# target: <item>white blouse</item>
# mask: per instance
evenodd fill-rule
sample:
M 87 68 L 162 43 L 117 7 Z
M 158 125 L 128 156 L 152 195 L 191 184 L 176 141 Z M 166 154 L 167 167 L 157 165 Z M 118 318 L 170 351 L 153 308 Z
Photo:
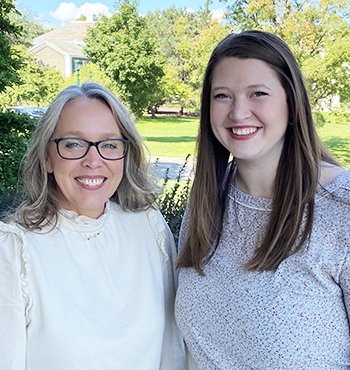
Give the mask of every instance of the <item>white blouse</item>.
M 0 223 L 0 368 L 8 370 L 156 370 L 182 370 L 186 368 L 183 342 L 174 321 L 173 306 L 177 277 L 173 266 L 175 254 L 172 236 L 161 214 L 154 210 L 136 213 L 122 211 L 119 206 L 112 202 L 107 205 L 107 212 L 98 219 L 79 216 L 71 211 L 61 211 L 58 224 L 52 231 L 48 226 L 38 233 L 24 231 L 17 226 Z

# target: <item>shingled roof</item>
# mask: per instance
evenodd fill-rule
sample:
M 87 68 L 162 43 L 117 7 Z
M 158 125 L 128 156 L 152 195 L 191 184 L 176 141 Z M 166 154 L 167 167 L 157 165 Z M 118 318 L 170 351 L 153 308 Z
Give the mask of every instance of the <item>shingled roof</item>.
M 83 49 L 85 44 L 83 40 L 86 35 L 88 28 L 92 27 L 97 23 L 91 20 L 86 21 L 73 21 L 66 25 L 37 37 L 33 41 L 33 46 L 28 50 L 35 55 L 35 57 L 46 65 L 50 65 L 60 71 L 65 76 L 69 77 L 74 71 L 76 60 L 80 59 L 83 65 L 89 62 L 89 58 L 84 54 Z
M 87 28 L 94 26 L 96 22 L 86 21 L 73 21 L 68 24 L 62 27 L 49 32 L 37 37 L 33 39 L 33 44 L 36 45 L 44 41 L 52 41 L 67 42 L 76 43 L 82 42 L 87 32 Z

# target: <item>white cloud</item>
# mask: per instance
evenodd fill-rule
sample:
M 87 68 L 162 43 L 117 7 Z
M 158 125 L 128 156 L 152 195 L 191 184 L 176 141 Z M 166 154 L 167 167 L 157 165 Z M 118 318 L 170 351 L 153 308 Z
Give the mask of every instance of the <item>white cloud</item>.
M 49 12 L 50 17 L 63 22 L 68 21 L 74 20 L 80 17 L 80 15 L 84 15 L 93 14 L 97 15 L 99 14 L 103 14 L 107 16 L 111 16 L 109 9 L 106 5 L 99 3 L 101 2 L 95 3 L 89 3 L 87 2 L 78 8 L 74 3 L 63 2 L 59 4 L 58 8 L 54 11 Z
M 194 9 L 192 8 L 187 8 L 186 7 L 185 12 L 190 13 L 194 13 Z
M 224 17 L 225 13 L 223 9 L 219 8 L 220 9 L 215 9 L 211 11 L 212 18 L 215 19 L 219 20 L 219 21 L 224 19 Z
M 49 13 L 50 17 L 51 17 L 60 21 L 66 21 L 73 20 L 77 18 L 78 10 L 77 6 L 73 3 L 62 2 L 55 11 L 50 11 Z
M 101 14 L 108 16 L 109 16 L 113 15 L 109 12 L 109 7 L 99 2 L 97 3 L 85 3 L 79 8 L 78 17 L 81 15 L 94 14 L 96 15 Z

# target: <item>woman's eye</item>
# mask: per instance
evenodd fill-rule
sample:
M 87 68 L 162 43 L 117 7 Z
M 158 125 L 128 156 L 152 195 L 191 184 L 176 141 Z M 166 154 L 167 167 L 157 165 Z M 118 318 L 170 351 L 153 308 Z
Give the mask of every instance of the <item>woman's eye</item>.
M 62 140 L 60 144 L 61 147 L 67 150 L 74 150 L 79 149 L 87 147 L 86 146 L 85 142 L 78 140 L 74 140 L 64 139 L 66 140 Z
M 258 97 L 268 95 L 266 92 L 260 91 L 256 91 L 258 92 L 254 92 L 253 95 L 254 96 Z
M 225 99 L 229 98 L 229 96 L 223 93 L 219 93 L 219 94 L 214 95 L 214 99 Z
M 108 149 L 117 149 L 116 145 L 110 144 L 105 144 L 103 147 L 103 148 Z
M 102 149 L 106 149 L 115 150 L 119 148 L 118 143 L 119 142 L 105 142 L 102 147 L 104 148 Z
M 72 149 L 82 147 L 81 143 L 80 145 L 79 142 L 67 142 L 69 143 L 65 143 L 65 147 L 68 149 Z

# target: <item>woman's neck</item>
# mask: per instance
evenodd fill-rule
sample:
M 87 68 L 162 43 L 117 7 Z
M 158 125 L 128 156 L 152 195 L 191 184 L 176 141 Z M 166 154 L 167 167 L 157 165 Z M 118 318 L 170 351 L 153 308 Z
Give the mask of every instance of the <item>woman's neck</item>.
M 269 198 L 273 198 L 273 185 L 275 178 L 276 173 L 276 169 L 262 168 L 252 168 L 244 166 L 237 164 L 236 173 L 235 172 L 234 183 L 235 187 L 244 192 L 252 196 L 258 197 Z

